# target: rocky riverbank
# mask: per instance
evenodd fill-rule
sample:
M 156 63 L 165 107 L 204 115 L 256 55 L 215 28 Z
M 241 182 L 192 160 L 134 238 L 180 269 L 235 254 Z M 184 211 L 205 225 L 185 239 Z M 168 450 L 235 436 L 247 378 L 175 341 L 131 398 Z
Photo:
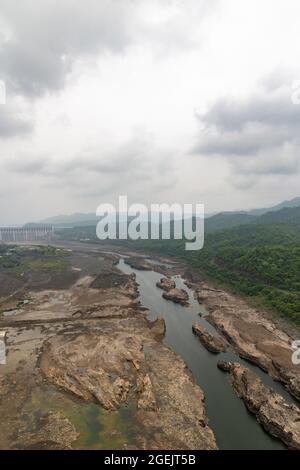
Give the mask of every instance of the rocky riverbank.
M 220 361 L 217 366 L 222 370 L 230 373 L 232 385 L 238 396 L 242 399 L 249 410 L 256 415 L 256 418 L 266 431 L 283 441 L 290 449 L 300 449 L 300 411 L 297 406 L 288 404 L 283 398 L 263 383 L 257 375 L 252 371 L 238 363 Z
M 199 302 L 204 305 L 208 312 L 206 318 L 231 345 L 237 354 L 259 366 L 277 380 L 281 381 L 296 398 L 300 399 L 300 365 L 293 365 L 292 358 L 293 351 L 292 346 L 293 341 L 299 338 L 299 331 L 290 327 L 285 330 L 281 325 L 276 324 L 275 318 L 266 312 L 250 306 L 242 299 L 221 289 L 217 289 L 205 282 L 191 283 Z

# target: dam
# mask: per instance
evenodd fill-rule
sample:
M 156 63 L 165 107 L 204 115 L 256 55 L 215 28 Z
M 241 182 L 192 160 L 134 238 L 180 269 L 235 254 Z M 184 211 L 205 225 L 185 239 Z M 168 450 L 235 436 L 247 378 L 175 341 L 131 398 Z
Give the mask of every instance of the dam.
M 43 241 L 51 241 L 54 231 L 53 226 L 44 226 L 38 227 L 40 226 L 29 227 L 23 226 L 25 227 L 0 227 L 0 243 L 13 242 L 20 243 L 24 242 Z

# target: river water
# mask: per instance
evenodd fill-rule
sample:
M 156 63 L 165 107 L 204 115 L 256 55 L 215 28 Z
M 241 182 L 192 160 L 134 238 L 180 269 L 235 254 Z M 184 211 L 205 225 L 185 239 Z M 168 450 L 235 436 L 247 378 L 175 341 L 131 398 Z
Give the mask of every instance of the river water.
M 286 398 L 290 402 L 295 402 L 282 385 L 274 380 L 267 374 L 257 367 L 244 361 L 233 353 L 227 353 L 215 355 L 207 351 L 192 331 L 192 325 L 195 321 L 201 324 L 213 334 L 217 335 L 216 329 L 205 320 L 206 311 L 194 298 L 192 290 L 188 288 L 180 276 L 173 276 L 177 287 L 185 289 L 189 295 L 190 306 L 185 307 L 163 299 L 162 290 L 156 287 L 156 283 L 163 275 L 153 271 L 142 271 L 134 270 L 121 259 L 117 267 L 123 272 L 127 274 L 135 273 L 137 282 L 139 286 L 140 300 L 142 305 L 149 309 L 148 318 L 152 321 L 159 316 L 164 318 L 166 325 L 166 335 L 164 340 L 165 344 L 183 358 L 191 371 L 196 381 L 204 391 L 206 399 L 206 409 L 209 420 L 209 425 L 213 429 L 220 449 L 256 449 L 275 450 L 286 449 L 282 443 L 265 432 L 256 420 L 255 416 L 249 413 L 242 400 L 238 398 L 229 382 L 229 375 L 216 368 L 218 360 L 225 359 L 239 362 L 254 370 L 264 382 Z

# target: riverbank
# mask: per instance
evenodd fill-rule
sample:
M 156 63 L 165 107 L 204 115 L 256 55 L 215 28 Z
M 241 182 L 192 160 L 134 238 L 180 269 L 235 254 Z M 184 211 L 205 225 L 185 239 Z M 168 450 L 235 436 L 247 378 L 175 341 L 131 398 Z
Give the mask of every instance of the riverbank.
M 217 372 L 212 370 L 208 371 L 207 367 L 217 367 L 218 359 L 208 358 L 199 345 L 194 347 L 191 330 L 201 333 L 201 341 L 208 350 L 217 343 L 223 347 L 213 348 L 213 354 L 228 351 L 220 356 L 226 360 L 234 360 L 251 368 L 253 372 L 252 378 L 262 379 L 266 387 L 270 387 L 280 395 L 288 410 L 291 405 L 294 415 L 296 428 L 300 426 L 298 422 L 298 413 L 291 396 L 280 384 L 272 379 L 263 363 L 244 352 L 251 346 L 252 351 L 263 350 L 270 341 L 270 337 L 264 332 L 273 333 L 271 346 L 280 348 L 276 355 L 278 362 L 288 354 L 292 368 L 287 370 L 292 374 L 293 368 L 291 357 L 293 352 L 291 344 L 293 339 L 262 317 L 252 315 L 243 325 L 240 329 L 240 334 L 243 340 L 243 351 L 235 345 L 234 341 L 220 329 L 216 329 L 210 318 L 210 312 L 220 305 L 221 312 L 230 301 L 224 292 L 204 283 L 196 282 L 191 272 L 187 272 L 189 280 L 185 284 L 181 275 L 187 274 L 184 265 L 164 271 L 168 278 L 160 279 L 162 260 L 157 260 L 158 268 L 151 266 L 151 271 L 147 273 L 145 269 L 145 260 L 143 260 L 143 270 L 135 270 L 140 287 L 142 302 L 152 311 L 151 318 L 155 318 L 155 313 L 159 308 L 162 312 L 167 324 L 167 333 L 165 341 L 170 346 L 186 360 L 194 375 L 205 391 L 208 414 L 211 420 L 212 426 L 216 433 L 218 441 L 222 448 L 253 448 L 259 448 L 264 440 L 262 436 L 255 435 L 254 428 L 252 440 L 250 436 L 252 424 L 242 412 L 236 408 L 237 404 L 232 401 L 227 394 L 227 390 Z M 189 291 L 191 308 L 168 308 L 166 304 L 160 304 L 151 299 L 155 299 L 155 286 L 159 287 L 164 286 L 168 289 L 173 287 L 176 280 L 176 286 Z M 235 435 L 236 441 L 233 446 L 231 439 L 218 434 L 220 429 L 225 430 L 227 425 L 227 418 L 231 421 L 227 432 Z M 242 320 L 248 311 L 246 305 L 237 304 L 239 317 Z M 230 418 L 224 416 L 224 410 L 217 407 L 218 400 L 232 412 Z M 131 266 L 130 259 L 126 259 L 126 265 L 121 262 L 121 269 L 125 272 L 131 272 L 125 265 Z M 237 418 L 236 426 L 240 434 L 236 435 L 232 427 Z M 211 300 L 214 294 L 214 303 L 205 302 L 208 296 Z M 230 319 L 230 314 L 226 309 L 224 315 Z M 289 377 L 297 378 L 297 370 L 294 369 L 294 375 Z M 269 360 L 272 361 L 272 350 L 270 347 Z M 264 448 L 269 448 L 270 443 L 264 442 Z M 272 423 L 268 424 L 265 429 L 272 429 Z M 245 436 L 240 428 L 245 425 Z M 283 375 L 280 381 L 286 385 Z M 258 327 L 258 334 L 255 338 L 255 331 Z M 220 414 L 215 414 L 216 406 Z M 250 330 L 254 336 L 248 335 Z M 283 442 L 287 442 L 287 438 L 283 438 Z M 202 315 L 199 319 L 199 309 Z M 279 381 L 278 376 L 272 375 Z M 289 386 L 289 393 L 293 392 Z M 286 368 L 290 367 L 287 361 Z M 197 323 L 199 328 L 194 328 Z M 217 385 L 219 390 L 214 390 Z M 220 417 L 224 419 L 221 423 Z M 251 319 L 253 323 L 249 324 Z

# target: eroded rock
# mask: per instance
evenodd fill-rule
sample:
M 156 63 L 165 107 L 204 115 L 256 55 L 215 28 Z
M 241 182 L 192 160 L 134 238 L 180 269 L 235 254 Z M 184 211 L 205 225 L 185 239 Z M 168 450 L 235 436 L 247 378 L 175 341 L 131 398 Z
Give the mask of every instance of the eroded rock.
M 249 305 L 242 299 L 221 289 L 216 289 L 202 281 L 197 293 L 199 302 L 203 302 L 209 313 L 206 318 L 226 339 L 240 356 L 250 361 L 259 366 L 270 374 L 274 378 L 282 382 L 286 387 L 296 398 L 300 399 L 300 366 L 293 364 L 292 359 L 293 350 L 292 345 L 293 340 L 298 338 L 296 331 L 294 337 L 279 328 L 273 319 L 268 317 L 267 313 L 259 310 Z
M 129 257 L 124 259 L 125 264 L 127 264 L 132 268 L 138 270 L 152 270 L 153 266 L 149 265 L 149 264 L 145 258 L 136 256 L 137 257 Z
M 174 280 L 170 278 L 164 277 L 165 278 L 161 278 L 159 282 L 156 283 L 156 286 L 159 288 L 164 290 L 165 291 L 170 291 L 170 290 L 175 288 L 176 286 L 176 284 Z
M 291 449 L 300 449 L 300 410 L 296 405 L 287 403 L 284 398 L 265 385 L 255 373 L 240 364 L 222 361 L 217 364 L 219 368 L 231 374 L 231 379 L 233 387 L 239 397 L 243 399 L 248 409 L 255 414 L 257 419 L 267 432 L 280 439 Z
M 163 292 L 162 296 L 167 300 L 173 301 L 174 303 L 178 303 L 184 306 L 184 305 L 188 305 L 188 294 L 184 289 L 174 288 L 175 289 L 171 289 L 168 291 Z
M 217 337 L 212 335 L 199 324 L 195 323 L 192 328 L 194 333 L 199 339 L 206 349 L 213 353 L 217 354 L 218 353 L 224 352 L 227 350 L 227 346 L 225 341 L 220 337 Z
M 137 389 L 138 399 L 137 403 L 139 408 L 148 411 L 154 411 L 157 409 L 157 405 L 151 381 L 148 373 L 144 376 L 139 376 L 137 382 Z
M 121 403 L 126 402 L 129 390 L 135 381 L 136 371 L 140 368 L 140 364 L 144 359 L 141 340 L 125 333 L 121 332 L 103 335 L 98 332 L 90 332 L 73 336 L 67 339 L 62 335 L 57 336 L 46 343 L 40 365 L 42 371 L 50 381 L 63 388 L 86 400 L 97 400 L 105 409 L 112 410 L 117 409 Z
M 214 435 L 208 424 L 204 402 L 204 395 L 200 387 L 196 385 L 183 360 L 162 344 L 156 328 L 161 332 L 164 325 L 160 319 L 152 325 L 141 315 L 132 319 L 112 320 L 102 320 L 102 329 L 98 331 L 86 329 L 84 333 L 60 335 L 51 338 L 44 346 L 40 361 L 40 367 L 44 375 L 50 382 L 87 401 L 93 400 L 108 410 L 116 410 L 124 403 L 135 401 L 135 419 L 147 432 L 141 432 L 140 443 L 141 448 L 174 449 L 213 449 L 217 447 Z

